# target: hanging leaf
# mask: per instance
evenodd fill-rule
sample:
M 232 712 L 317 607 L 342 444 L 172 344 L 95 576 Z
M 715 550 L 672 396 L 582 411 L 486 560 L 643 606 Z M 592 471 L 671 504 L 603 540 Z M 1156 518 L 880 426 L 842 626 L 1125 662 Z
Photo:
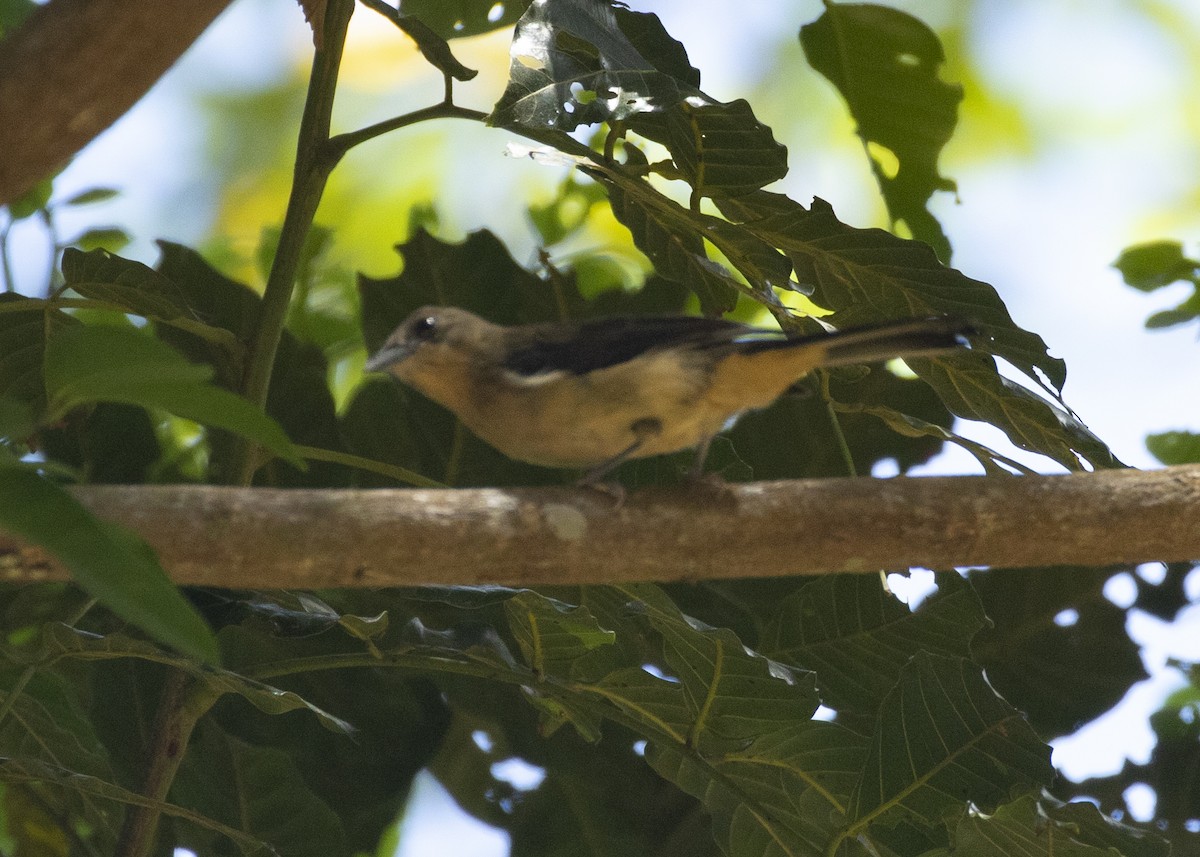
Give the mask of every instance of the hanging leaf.
M 934 191 L 955 191 L 955 182 L 941 176 L 936 161 L 956 126 L 958 105 L 963 96 L 962 87 L 941 82 L 937 71 L 945 59 L 941 43 L 932 29 L 908 13 L 880 5 L 827 3 L 820 19 L 801 28 L 800 40 L 810 65 L 837 86 L 858 126 L 892 221 L 906 224 L 914 238 L 929 243 L 944 262 L 950 260 L 950 245 L 939 224 L 925 206 Z

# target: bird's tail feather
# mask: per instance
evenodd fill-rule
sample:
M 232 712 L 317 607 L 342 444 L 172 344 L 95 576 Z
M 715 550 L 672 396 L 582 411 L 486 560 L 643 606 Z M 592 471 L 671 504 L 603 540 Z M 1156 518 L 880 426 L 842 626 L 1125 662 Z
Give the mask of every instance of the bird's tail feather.
M 743 353 L 782 349 L 810 349 L 815 346 L 824 352 L 821 360 L 813 361 L 815 365 L 830 366 L 851 365 L 883 361 L 898 357 L 931 356 L 967 347 L 967 336 L 975 331 L 967 321 L 952 317 L 944 316 L 911 320 L 882 322 L 809 337 L 752 342 L 743 344 Z

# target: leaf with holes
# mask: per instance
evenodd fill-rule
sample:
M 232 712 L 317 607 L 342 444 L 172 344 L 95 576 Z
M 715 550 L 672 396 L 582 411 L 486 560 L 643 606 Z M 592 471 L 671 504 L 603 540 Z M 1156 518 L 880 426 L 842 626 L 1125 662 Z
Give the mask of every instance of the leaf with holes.
M 926 205 L 934 191 L 953 191 L 956 183 L 941 176 L 936 161 L 956 126 L 958 105 L 964 95 L 961 86 L 944 83 L 937 75 L 945 56 L 936 34 L 924 23 L 905 12 L 884 5 L 828 3 L 820 19 L 801 28 L 800 39 L 809 63 L 838 88 L 858 126 L 858 133 L 867 144 L 872 165 L 893 222 L 905 222 L 914 237 L 931 245 L 942 260 L 949 260 L 950 246 L 946 236 Z M 871 148 L 871 144 L 882 147 L 897 160 L 893 170 Z

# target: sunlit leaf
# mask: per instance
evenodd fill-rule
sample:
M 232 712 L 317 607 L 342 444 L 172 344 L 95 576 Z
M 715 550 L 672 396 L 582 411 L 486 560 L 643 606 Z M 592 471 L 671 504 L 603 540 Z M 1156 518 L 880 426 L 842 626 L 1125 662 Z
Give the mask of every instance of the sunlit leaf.
M 1193 463 L 1200 463 L 1200 434 L 1183 431 L 1173 431 L 1148 435 L 1146 439 L 1146 447 L 1159 461 L 1166 465 L 1173 465 Z
M 1200 262 L 1186 257 L 1181 242 L 1164 240 L 1135 245 L 1125 249 L 1113 264 L 1120 272 L 1126 284 L 1143 291 L 1149 292 L 1182 280 L 1195 280 L 1200 274 Z

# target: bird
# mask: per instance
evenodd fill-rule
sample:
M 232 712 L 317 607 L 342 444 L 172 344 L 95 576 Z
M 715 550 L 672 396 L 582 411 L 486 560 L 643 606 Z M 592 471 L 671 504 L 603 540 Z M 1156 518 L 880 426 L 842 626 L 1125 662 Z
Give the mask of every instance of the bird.
M 944 316 L 885 322 L 799 338 L 725 319 L 680 315 L 616 317 L 582 321 L 502 326 L 457 307 L 425 306 L 409 314 L 365 365 L 366 372 L 386 372 L 450 410 L 472 432 L 510 458 L 537 465 L 587 471 L 579 484 L 596 484 L 624 461 L 696 449 L 689 476 L 700 477 L 711 440 L 743 413 L 768 406 L 814 369 L 882 361 L 896 357 L 934 356 L 968 346 L 973 327 L 962 319 Z

